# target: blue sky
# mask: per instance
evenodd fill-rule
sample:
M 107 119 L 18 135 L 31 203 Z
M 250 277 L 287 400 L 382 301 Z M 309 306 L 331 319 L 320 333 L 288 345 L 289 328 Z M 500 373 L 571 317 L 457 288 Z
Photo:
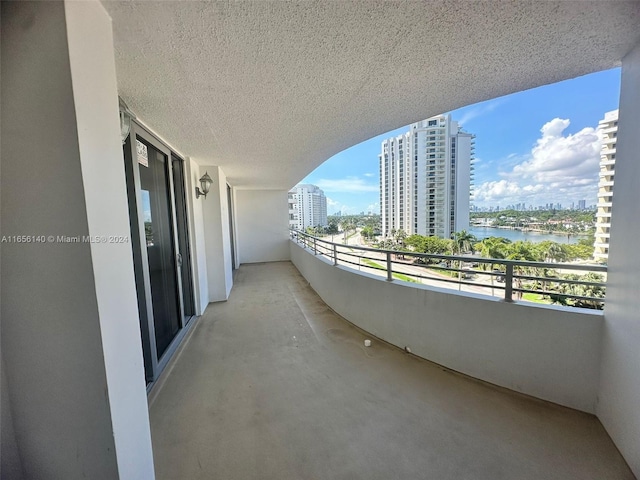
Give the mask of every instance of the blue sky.
M 551 203 L 561 203 L 564 207 L 585 198 L 587 205 L 596 204 L 599 154 L 599 146 L 595 129 L 604 113 L 619 108 L 620 68 L 615 68 L 468 106 L 451 112 L 453 120 L 459 121 L 465 130 L 476 135 L 475 205 L 501 207 L 522 202 L 536 206 Z M 301 183 L 315 184 L 324 190 L 327 197 L 329 215 L 338 211 L 345 213 L 378 212 L 379 190 L 378 157 L 382 140 L 406 132 L 407 125 L 356 145 L 332 157 L 306 177 Z

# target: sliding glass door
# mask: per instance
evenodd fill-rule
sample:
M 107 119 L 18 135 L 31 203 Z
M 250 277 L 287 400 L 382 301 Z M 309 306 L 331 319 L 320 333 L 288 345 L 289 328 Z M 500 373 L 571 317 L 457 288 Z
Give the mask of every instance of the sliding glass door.
M 168 156 L 139 137 L 136 141 L 142 143 L 142 148 L 148 150 L 146 163 L 138 162 L 142 205 L 149 276 L 151 289 L 155 338 L 158 359 L 164 353 L 181 326 L 181 311 L 179 301 L 179 289 L 176 274 L 177 267 L 171 204 Z
M 172 165 L 176 218 L 177 225 L 178 255 L 178 268 L 182 286 L 183 316 L 186 324 L 195 314 L 195 310 L 192 272 L 190 266 L 191 251 L 190 247 L 188 225 L 188 217 L 186 197 L 185 178 L 185 168 L 184 161 L 175 155 L 172 155 Z
M 141 324 L 141 334 L 147 383 L 155 381 L 184 335 L 184 328 L 194 313 L 193 291 L 191 271 L 183 161 L 166 146 L 138 124 L 134 123 L 124 148 L 135 273 Z

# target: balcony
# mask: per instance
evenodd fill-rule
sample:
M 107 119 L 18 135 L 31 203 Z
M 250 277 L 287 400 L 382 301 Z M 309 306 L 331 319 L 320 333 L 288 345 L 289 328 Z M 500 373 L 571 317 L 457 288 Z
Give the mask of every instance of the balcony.
M 636 474 L 640 476 L 640 359 L 637 285 L 640 279 L 636 215 L 640 199 L 635 166 L 640 145 L 637 91 L 640 85 L 639 11 L 635 2 L 532 2 L 524 6 L 519 2 L 412 2 L 402 9 L 392 2 L 257 2 L 2 2 L 2 24 L 2 126 L 2 228 L 5 235 L 68 234 L 128 238 L 128 244 L 2 244 L 2 478 L 155 479 L 154 452 L 160 478 L 453 478 L 632 478 L 591 413 L 597 415 Z M 288 241 L 287 203 L 289 188 L 335 153 L 413 120 L 615 66 L 622 65 L 616 196 L 625 200 L 616 206 L 606 314 L 530 305 L 427 285 L 409 285 L 333 265 Z M 144 203 L 152 193 L 163 204 L 164 272 L 150 267 L 157 247 L 148 248 Z M 334 317 L 330 310 L 402 349 L 361 346 L 362 336 Z M 293 260 L 302 273 L 283 277 L 266 269 L 270 262 Z M 146 189 L 138 172 L 157 171 L 156 192 Z M 137 164 L 136 139 L 157 151 Z M 213 181 L 207 198 L 196 194 L 199 179 L 207 174 Z M 380 66 L 393 64 L 412 75 L 380 75 Z M 162 295 L 149 284 L 160 277 L 172 284 Z M 518 393 L 444 372 L 445 367 Z M 304 302 L 308 281 L 323 299 Z M 582 414 L 527 397 L 523 393 L 587 412 Z M 447 49 L 433 48 L 433 38 L 443 39 Z M 412 356 L 401 352 L 406 348 L 440 366 Z M 403 25 L 402 35 L 386 25 Z
M 415 356 L 366 334 L 330 310 L 290 262 L 242 266 L 236 273 L 234 290 L 226 303 L 210 305 L 166 377 L 151 396 L 150 416 L 157 479 L 213 478 L 272 479 L 317 478 L 423 478 L 427 471 L 435 479 L 494 478 L 633 479 L 633 475 L 595 417 L 480 382 Z M 372 347 L 364 347 L 364 339 L 372 339 Z

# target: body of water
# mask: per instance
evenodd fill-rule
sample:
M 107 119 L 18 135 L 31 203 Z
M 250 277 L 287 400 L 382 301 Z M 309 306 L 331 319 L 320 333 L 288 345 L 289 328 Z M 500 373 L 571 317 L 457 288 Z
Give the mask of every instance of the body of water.
M 566 244 L 577 243 L 580 239 L 585 237 L 572 235 L 571 236 L 533 232 L 529 231 L 514 230 L 491 227 L 479 227 L 471 226 L 467 231 L 474 235 L 479 241 L 492 236 L 505 238 L 513 242 L 518 241 L 528 241 L 536 243 L 548 240 L 553 242 Z

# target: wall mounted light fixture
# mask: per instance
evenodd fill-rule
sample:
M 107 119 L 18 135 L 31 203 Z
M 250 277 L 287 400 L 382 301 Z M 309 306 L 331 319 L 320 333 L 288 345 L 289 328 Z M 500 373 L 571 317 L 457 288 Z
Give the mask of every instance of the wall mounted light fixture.
M 121 129 L 121 139 L 123 146 L 129 134 L 131 127 L 131 120 L 136 118 L 135 114 L 129 109 L 127 105 L 122 98 L 118 97 L 119 101 L 120 131 Z
M 206 199 L 206 196 L 209 192 L 213 181 L 206 171 L 205 174 L 201 177 L 199 181 L 202 189 L 202 191 L 197 187 L 195 188 L 196 192 L 196 199 L 203 195 Z

